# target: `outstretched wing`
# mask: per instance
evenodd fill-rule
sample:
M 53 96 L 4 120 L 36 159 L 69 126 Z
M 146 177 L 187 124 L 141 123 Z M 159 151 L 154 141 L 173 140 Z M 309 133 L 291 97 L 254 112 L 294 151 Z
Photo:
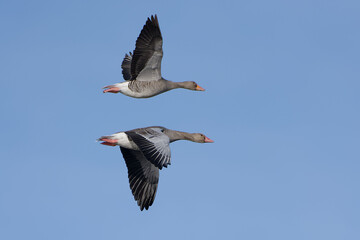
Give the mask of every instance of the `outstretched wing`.
M 125 80 L 130 80 L 131 78 L 131 66 L 132 58 L 132 54 L 130 51 L 128 56 L 128 54 L 125 54 L 125 56 L 123 60 L 122 65 L 121 64 L 123 77 Z
M 135 131 L 137 132 L 131 131 L 125 133 L 134 141 L 134 142 L 139 148 L 146 158 L 153 164 L 160 169 L 162 169 L 162 167 L 166 167 L 171 164 L 170 161 L 171 157 L 171 153 L 169 145 L 170 141 L 169 137 L 163 133 L 161 128 L 153 127 L 155 128 L 147 128 L 140 131 Z
M 163 41 L 161 33 L 159 26 L 157 15 L 148 18 L 136 42 L 136 47 L 133 54 L 133 58 L 131 62 L 131 79 L 134 80 L 135 79 L 141 81 L 153 81 L 161 79 L 161 62 L 163 54 L 162 45 Z
M 134 197 L 140 207 L 141 211 L 145 208 L 147 210 L 153 204 L 155 197 L 157 189 L 159 177 L 159 169 L 150 162 L 144 156 L 141 151 L 127 149 L 122 147 L 119 147 L 122 153 L 126 163 L 128 170 L 128 176 L 131 190 Z

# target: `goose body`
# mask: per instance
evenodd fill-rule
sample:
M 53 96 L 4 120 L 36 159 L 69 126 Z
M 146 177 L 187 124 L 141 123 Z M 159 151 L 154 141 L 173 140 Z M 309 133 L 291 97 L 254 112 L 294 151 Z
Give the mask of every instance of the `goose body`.
M 104 93 L 108 92 L 115 93 L 121 93 L 128 96 L 136 98 L 148 98 L 176 88 L 182 88 L 199 91 L 203 91 L 205 90 L 192 81 L 178 82 L 174 82 L 164 79 L 161 75 L 161 63 L 163 55 L 162 45 L 163 41 L 159 25 L 157 15 L 148 18 L 136 42 L 136 46 L 133 53 L 126 54 L 122 63 L 122 72 L 125 82 L 115 84 L 104 87 Z
M 170 88 L 177 85 L 178 84 L 162 79 L 161 79 L 154 81 L 150 82 L 144 81 L 127 81 L 120 83 L 115 84 L 110 88 L 116 88 L 121 93 L 127 96 L 133 97 L 136 98 L 148 98 L 159 94 L 164 92 L 169 91 Z
M 142 211 L 145 207 L 146 211 L 153 203 L 155 198 L 159 176 L 159 170 L 170 165 L 171 153 L 169 145 L 172 142 L 179 140 L 187 140 L 200 143 L 209 143 L 213 141 L 200 133 L 189 133 L 172 130 L 158 126 L 142 128 L 116 133 L 108 136 L 104 136 L 98 139 L 102 144 L 110 146 L 119 146 L 125 160 L 128 170 L 128 176 L 131 189 L 135 199 Z

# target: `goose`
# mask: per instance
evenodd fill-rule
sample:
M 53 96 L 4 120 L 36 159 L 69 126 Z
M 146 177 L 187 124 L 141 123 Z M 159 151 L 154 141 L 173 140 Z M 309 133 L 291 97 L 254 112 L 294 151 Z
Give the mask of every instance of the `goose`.
M 133 53 L 125 54 L 121 67 L 122 67 L 122 72 L 125 82 L 118 83 L 104 87 L 103 93 L 121 93 L 128 96 L 136 98 L 148 98 L 176 88 L 182 88 L 191 90 L 202 91 L 206 90 L 193 81 L 178 82 L 174 82 L 164 79 L 161 75 L 161 63 L 163 55 L 162 45 L 163 41 L 157 16 L 157 15 L 148 18 L 138 38 L 137 39 L 135 49 Z
M 140 208 L 141 212 L 145 207 L 146 211 L 153 204 L 157 189 L 159 178 L 159 170 L 171 164 L 170 160 L 171 154 L 169 144 L 178 140 L 187 140 L 199 143 L 210 143 L 215 142 L 203 134 L 199 133 L 189 133 L 172 130 L 159 126 L 151 126 L 153 127 L 139 128 L 128 131 L 120 132 L 107 136 L 102 136 L 97 140 L 102 142 L 101 144 L 109 146 L 119 146 L 128 170 L 128 176 L 131 190 L 135 200 Z

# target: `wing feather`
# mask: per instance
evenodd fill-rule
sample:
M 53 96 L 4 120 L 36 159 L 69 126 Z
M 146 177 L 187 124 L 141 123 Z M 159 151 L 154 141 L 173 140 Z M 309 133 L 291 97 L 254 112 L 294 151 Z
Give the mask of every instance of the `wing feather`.
M 169 145 L 170 141 L 168 136 L 162 132 L 160 128 L 147 128 L 140 131 L 131 131 L 125 132 L 139 148 L 146 158 L 153 164 L 160 169 L 162 169 L 162 167 L 166 167 L 171 164 L 170 159 L 171 161 L 171 153 Z
M 140 207 L 141 211 L 145 208 L 146 210 L 153 204 L 155 197 L 157 189 L 159 177 L 159 169 L 153 165 L 150 161 L 147 160 L 141 151 L 127 149 L 122 147 L 119 147 L 122 153 L 126 163 L 128 170 L 128 176 L 131 189 L 135 199 Z
M 150 81 L 161 79 L 161 62 L 163 54 L 162 45 L 163 40 L 160 29 L 158 20 L 157 15 L 148 18 L 136 42 L 136 45 L 131 63 L 131 80 Z
M 130 51 L 128 56 L 128 54 L 125 54 L 125 56 L 123 60 L 122 65 L 121 64 L 123 77 L 125 80 L 130 80 L 131 78 L 131 66 L 132 58 L 132 54 Z

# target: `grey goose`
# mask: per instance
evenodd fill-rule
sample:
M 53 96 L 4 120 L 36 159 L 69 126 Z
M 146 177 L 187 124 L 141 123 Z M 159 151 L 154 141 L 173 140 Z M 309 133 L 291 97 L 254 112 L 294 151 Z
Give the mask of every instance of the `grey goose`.
M 159 177 L 159 170 L 170 165 L 171 152 L 169 145 L 172 142 L 179 140 L 187 140 L 200 143 L 210 143 L 214 141 L 208 138 L 204 134 L 198 133 L 189 133 L 172 130 L 159 126 L 154 126 L 152 127 L 140 128 L 128 131 L 120 132 L 107 136 L 103 136 L 98 139 L 103 145 L 114 146 L 119 146 L 128 169 L 128 176 L 131 190 L 135 200 L 140 207 L 141 211 L 145 208 L 147 210 L 153 204 L 157 189 Z
M 157 15 L 148 18 L 136 42 L 135 50 L 132 53 L 126 54 L 121 66 L 122 68 L 122 72 L 125 82 L 118 83 L 104 87 L 104 93 L 108 92 L 113 93 L 121 93 L 128 96 L 136 98 L 149 98 L 167 91 L 178 88 L 200 91 L 204 91 L 204 89 L 192 81 L 178 82 L 174 82 L 164 79 L 161 74 L 161 63 L 163 55 L 163 48 L 162 50 L 163 41 L 157 16 Z

